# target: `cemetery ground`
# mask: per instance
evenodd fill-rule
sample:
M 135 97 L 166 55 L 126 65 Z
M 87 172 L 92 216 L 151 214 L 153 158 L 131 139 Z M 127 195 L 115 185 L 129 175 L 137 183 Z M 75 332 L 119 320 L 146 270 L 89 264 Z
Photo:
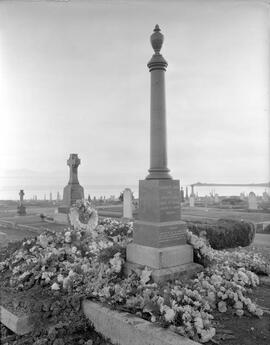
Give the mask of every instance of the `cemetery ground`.
M 228 312 L 220 313 L 215 310 L 213 314 L 215 319 L 213 324 L 216 329 L 216 336 L 206 344 L 235 345 L 268 345 L 270 337 L 270 285 L 269 279 L 250 291 L 248 296 L 260 306 L 264 310 L 264 314 L 260 319 L 248 314 L 240 317 L 234 316 Z M 7 254 L 7 244 L 12 241 L 16 247 L 16 242 L 25 238 L 31 238 L 42 233 L 45 228 L 59 232 L 63 230 L 65 226 L 41 220 L 40 215 L 42 213 L 53 217 L 55 207 L 47 206 L 27 207 L 27 216 L 16 217 L 14 208 L 5 207 L 4 212 L 0 210 L 1 214 L 0 221 L 0 240 L 1 246 L 0 250 L 3 255 Z M 254 222 L 270 221 L 270 214 L 255 212 L 242 212 L 231 210 L 222 210 L 198 208 L 190 209 L 185 207 L 182 211 L 182 216 L 184 220 L 192 220 L 196 219 L 201 220 L 210 220 L 222 218 L 242 219 Z M 261 253 L 270 265 L 270 234 L 257 234 L 253 243 L 249 246 L 245 248 L 245 252 L 254 252 Z M 2 327 L 5 343 L 9 345 L 14 344 L 32 344 L 27 336 L 19 337 L 7 329 Z M 89 344 L 109 344 L 90 329 L 84 332 L 85 339 L 89 339 Z M 31 295 L 28 290 L 21 294 L 26 300 L 30 298 L 37 301 L 40 299 L 40 289 L 35 295 L 35 290 L 31 290 Z M 5 301 L 5 305 L 10 305 L 10 309 L 16 309 L 17 300 L 15 295 L 9 295 L 10 299 Z M 49 289 L 44 288 L 44 299 Z M 74 338 L 74 344 L 78 344 L 79 338 Z M 17 313 L 25 309 L 18 307 Z M 239 249 L 230 249 L 232 253 Z M 54 343 L 60 345 L 64 343 L 59 342 Z M 81 341 L 81 344 L 88 344 L 85 342 Z M 79 331 L 77 336 L 82 336 Z M 9 246 L 12 252 L 12 245 Z M 114 205 L 111 209 L 115 209 Z

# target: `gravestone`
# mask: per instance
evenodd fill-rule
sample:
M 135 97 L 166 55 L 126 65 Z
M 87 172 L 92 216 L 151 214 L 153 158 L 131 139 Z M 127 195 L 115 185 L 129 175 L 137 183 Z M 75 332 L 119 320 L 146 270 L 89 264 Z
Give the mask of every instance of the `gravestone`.
M 250 210 L 257 210 L 257 200 L 256 196 L 254 192 L 250 192 L 249 194 L 248 201 L 248 206 Z
M 264 191 L 262 195 L 262 197 L 263 201 L 267 202 L 270 201 L 270 197 L 268 193 L 265 191 Z
M 217 194 L 215 194 L 214 198 L 214 202 L 217 204 L 220 202 L 219 195 Z
M 61 199 L 60 194 L 61 193 L 57 192 L 57 202 L 60 202 Z
M 126 188 L 123 193 L 123 218 L 132 219 L 133 217 L 133 209 L 132 194 L 131 190 L 128 188 Z
M 70 154 L 70 156 L 68 160 L 67 161 L 67 165 L 69 166 L 70 174 L 68 185 L 64 188 L 63 197 L 63 204 L 67 207 L 69 207 L 73 205 L 76 201 L 76 200 L 80 200 L 84 198 L 84 191 L 83 187 L 79 184 L 78 175 L 78 167 L 80 164 L 80 159 L 78 158 L 78 154 Z
M 163 281 L 178 278 L 183 274 L 190 274 L 198 269 L 198 265 L 193 263 L 193 250 L 191 246 L 187 244 L 186 233 L 187 227 L 186 223 L 181 220 L 180 207 L 180 185 L 179 180 L 173 180 L 169 173 L 167 166 L 166 110 L 165 107 L 165 74 L 167 63 L 160 52 L 163 41 L 163 36 L 160 32 L 159 26 L 157 24 L 151 37 L 151 43 L 155 53 L 150 61 L 147 65 L 150 71 L 151 79 L 151 105 L 150 128 L 150 166 L 149 173 L 145 180 L 139 180 L 139 205 L 138 218 L 134 223 L 133 242 L 127 246 L 127 254 L 126 273 L 141 270 L 146 266 L 150 268 L 154 281 Z
M 185 200 L 184 195 L 184 191 L 182 186 L 180 192 L 181 199 L 181 203 L 183 203 Z
M 196 195 L 192 194 L 189 199 L 189 203 L 190 207 L 195 207 L 195 196 Z
M 240 194 L 240 198 L 241 200 L 245 200 L 245 193 L 241 192 Z
M 24 190 L 20 190 L 19 194 L 20 198 L 18 207 L 17 208 L 17 214 L 22 216 L 25 215 L 26 215 L 26 209 L 24 205 L 23 204 Z
M 68 185 L 64 188 L 63 195 L 63 200 L 61 204 L 57 209 L 57 213 L 54 217 L 54 220 L 59 223 L 66 224 L 68 221 L 67 216 L 69 212 L 70 207 L 77 201 L 75 200 L 80 200 L 84 198 L 84 190 L 82 186 L 80 186 L 78 179 L 78 167 L 80 163 L 80 159 L 78 158 L 78 154 L 70 154 L 69 160 L 68 158 L 67 163 L 70 169 L 69 174 L 69 180 Z M 60 199 L 60 194 L 58 194 L 58 198 Z
M 185 198 L 187 202 L 189 199 L 188 188 L 186 185 L 186 193 Z

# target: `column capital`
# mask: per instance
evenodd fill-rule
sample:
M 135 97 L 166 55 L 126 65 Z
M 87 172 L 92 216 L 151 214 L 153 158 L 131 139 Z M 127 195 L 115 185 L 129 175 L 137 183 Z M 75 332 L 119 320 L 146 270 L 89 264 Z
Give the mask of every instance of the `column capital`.
M 150 72 L 154 70 L 162 70 L 166 71 L 166 69 L 168 65 L 167 61 L 166 61 L 162 55 L 158 53 L 159 54 L 154 54 L 149 62 L 148 61 L 147 67 L 148 67 Z
M 151 59 L 147 65 L 150 71 L 158 69 L 158 70 L 162 70 L 166 71 L 166 68 L 168 65 L 167 61 L 164 58 L 160 53 L 164 40 L 164 36 L 160 31 L 158 24 L 154 27 L 154 31 L 151 36 L 150 40 L 152 47 L 155 52 Z

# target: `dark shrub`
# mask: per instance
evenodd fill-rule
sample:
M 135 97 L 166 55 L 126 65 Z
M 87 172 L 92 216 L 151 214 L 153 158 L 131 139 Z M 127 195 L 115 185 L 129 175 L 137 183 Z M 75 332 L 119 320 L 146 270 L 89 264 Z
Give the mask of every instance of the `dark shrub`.
M 203 233 L 213 249 L 218 249 L 232 248 L 240 246 L 244 247 L 250 245 L 254 239 L 255 233 L 255 228 L 254 224 L 242 221 L 238 221 L 229 219 L 220 219 L 215 223 L 211 224 L 189 223 L 188 226 L 189 230 L 193 232 L 196 236 L 202 236 Z

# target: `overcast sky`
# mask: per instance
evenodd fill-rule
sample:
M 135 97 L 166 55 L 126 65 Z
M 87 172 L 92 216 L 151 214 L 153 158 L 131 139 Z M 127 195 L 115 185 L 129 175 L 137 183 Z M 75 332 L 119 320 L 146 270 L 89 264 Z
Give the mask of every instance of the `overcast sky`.
M 146 66 L 153 52 L 148 38 L 157 22 L 166 38 L 161 52 L 168 62 L 166 77 L 168 140 L 168 165 L 174 178 L 179 179 L 185 184 L 195 182 L 269 182 L 269 6 L 266 1 L 229 0 L 225 1 L 156 1 L 9 1 L 0 2 L 0 104 L 1 108 L 0 159 L 1 176 L 12 174 L 26 174 L 26 170 L 34 171 L 36 178 L 62 174 L 66 183 L 67 168 L 66 161 L 70 153 L 78 153 L 82 161 L 79 171 L 83 183 L 136 184 L 138 179 L 144 179 L 149 167 L 150 75 Z

